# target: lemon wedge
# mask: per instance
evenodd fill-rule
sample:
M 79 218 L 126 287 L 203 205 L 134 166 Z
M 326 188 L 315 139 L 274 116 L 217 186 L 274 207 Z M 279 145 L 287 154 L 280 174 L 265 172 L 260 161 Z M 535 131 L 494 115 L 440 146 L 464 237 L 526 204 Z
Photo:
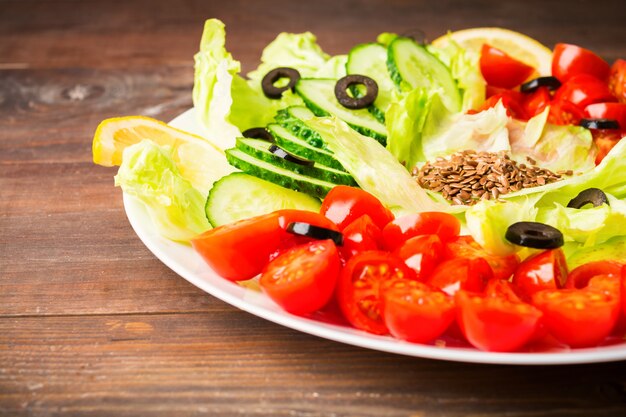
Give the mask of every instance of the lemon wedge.
M 193 187 L 204 193 L 208 192 L 214 182 L 236 170 L 227 161 L 224 152 L 217 146 L 205 138 L 174 128 L 161 121 L 146 116 L 127 116 L 107 119 L 100 123 L 95 132 L 92 145 L 93 159 L 96 164 L 109 167 L 121 164 L 124 149 L 145 139 L 150 140 L 161 146 L 166 145 L 172 147 L 174 161 L 183 177 L 192 183 Z
M 432 44 L 437 47 L 444 47 L 452 40 L 467 49 L 480 53 L 482 45 L 486 43 L 503 51 L 512 57 L 529 65 L 535 68 L 539 75 L 543 76 L 547 76 L 551 75 L 552 51 L 541 43 L 521 33 L 506 29 L 491 27 L 485 28 L 475 28 L 457 31 L 442 36 L 433 41 Z

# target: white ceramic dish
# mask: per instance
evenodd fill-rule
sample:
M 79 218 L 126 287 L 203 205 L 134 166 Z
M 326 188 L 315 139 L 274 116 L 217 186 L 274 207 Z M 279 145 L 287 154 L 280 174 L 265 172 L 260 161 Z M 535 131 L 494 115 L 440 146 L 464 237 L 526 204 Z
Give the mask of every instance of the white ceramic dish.
M 500 364 L 534 365 L 588 363 L 626 360 L 626 341 L 620 344 L 586 349 L 567 350 L 533 353 L 498 353 L 484 352 L 470 348 L 444 347 L 406 343 L 389 337 L 377 336 L 351 328 L 322 322 L 289 314 L 274 304 L 263 294 L 240 286 L 222 278 L 209 268 L 190 246 L 169 241 L 156 233 L 141 203 L 128 195 L 124 195 L 124 205 L 129 220 L 136 233 L 149 250 L 166 265 L 186 280 L 210 294 L 242 310 L 284 326 L 316 336 L 348 344 L 376 350 L 417 357 L 464 362 Z M 178 128 L 197 133 L 201 133 L 192 109 L 182 114 L 169 124 Z

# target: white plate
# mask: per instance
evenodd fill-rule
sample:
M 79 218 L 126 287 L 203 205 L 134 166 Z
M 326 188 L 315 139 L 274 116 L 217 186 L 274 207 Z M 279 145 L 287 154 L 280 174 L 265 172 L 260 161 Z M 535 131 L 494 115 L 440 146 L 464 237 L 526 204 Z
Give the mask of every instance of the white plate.
M 124 205 L 129 220 L 136 233 L 149 250 L 167 266 L 194 285 L 229 304 L 255 315 L 293 329 L 324 338 L 365 348 L 418 357 L 464 362 L 503 364 L 564 364 L 606 362 L 626 359 L 626 343 L 594 348 L 531 353 L 498 353 L 484 352 L 470 348 L 447 347 L 428 345 L 411 344 L 388 337 L 372 335 L 352 328 L 322 322 L 289 314 L 278 307 L 261 293 L 241 287 L 220 277 L 187 245 L 172 242 L 157 235 L 141 203 L 132 197 L 124 195 Z M 197 123 L 192 109 L 182 114 L 172 121 L 171 125 L 190 132 L 202 133 Z

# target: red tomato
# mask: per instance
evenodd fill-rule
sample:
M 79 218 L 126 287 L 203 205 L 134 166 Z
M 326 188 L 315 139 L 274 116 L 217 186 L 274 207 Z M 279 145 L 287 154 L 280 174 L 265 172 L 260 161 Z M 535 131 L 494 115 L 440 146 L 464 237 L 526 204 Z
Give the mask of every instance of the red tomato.
M 508 91 L 504 91 L 504 92 L 493 95 L 487 99 L 477 111 L 478 112 L 483 111 L 496 106 L 501 101 L 506 110 L 508 116 L 516 119 L 527 120 L 528 118 L 523 107 L 523 97 L 513 94 L 516 92 Z
M 626 266 L 625 264 L 622 268 L 621 273 L 621 292 L 623 296 L 622 303 L 622 317 L 626 319 Z
M 298 246 L 315 240 L 305 236 L 296 235 L 286 232 L 288 225 L 294 222 L 302 222 L 321 227 L 333 230 L 338 231 L 337 226 L 331 221 L 321 214 L 309 211 L 290 209 L 285 209 L 274 212 L 278 215 L 278 223 L 283 232 L 281 236 L 281 241 L 278 247 L 270 256 L 270 261 L 283 252 L 293 247 Z
M 394 254 L 404 261 L 407 266 L 415 272 L 416 279 L 422 281 L 429 277 L 436 266 L 441 261 L 443 245 L 437 235 L 420 235 L 409 239 L 401 246 L 394 251 Z
M 382 308 L 384 321 L 391 334 L 396 338 L 415 343 L 427 343 L 440 336 L 450 325 L 453 321 L 455 316 L 455 304 L 453 299 L 444 293 L 423 283 L 412 280 L 400 279 L 395 279 L 384 284 L 382 292 Z
M 504 256 L 493 255 L 486 250 L 470 236 L 458 236 L 445 244 L 444 255 L 444 259 L 463 258 L 482 258 L 487 261 L 491 268 L 495 279 L 507 279 L 512 275 L 520 261 L 519 257 L 515 254 Z
M 586 288 L 581 290 L 570 289 L 556 290 L 546 290 L 540 291 L 533 295 L 533 304 L 544 313 L 544 322 L 549 332 L 561 342 L 574 347 L 584 347 L 595 346 L 603 340 L 610 334 L 617 322 L 620 302 L 619 298 L 601 291 Z
M 420 213 L 407 215 L 400 217 L 387 224 L 382 230 L 384 247 L 390 250 L 394 250 L 400 246 L 408 239 L 415 236 L 429 234 L 436 234 L 444 242 L 458 235 L 460 231 L 460 224 L 459 220 L 450 214 L 442 212 L 424 212 Z
M 610 68 L 608 63 L 591 51 L 575 45 L 560 43 L 554 47 L 552 66 L 552 74 L 562 82 L 566 82 L 570 78 L 579 74 L 585 74 L 593 76 L 600 80 L 606 80 L 610 72 Z
M 271 254 L 277 250 L 282 239 L 283 232 L 279 225 L 278 215 L 276 211 L 275 213 L 254 217 L 212 229 L 194 238 L 191 242 L 193 247 L 203 258 L 212 269 L 224 278 L 235 281 L 250 279 L 259 274 L 268 261 Z
M 393 214 L 375 197 L 362 189 L 340 185 L 333 188 L 324 199 L 321 206 L 320 213 L 337 224 L 340 230 L 342 230 L 353 221 L 365 214 L 369 215 L 375 224 L 381 229 L 388 223 L 394 219 Z
M 626 133 L 614 130 L 592 130 L 592 134 L 594 142 L 598 149 L 598 152 L 595 160 L 595 164 L 598 165 L 610 151 L 619 141 L 623 136 L 626 136 Z
M 531 305 L 520 302 L 512 302 L 504 298 L 469 293 L 465 291 L 459 291 L 455 298 L 457 305 L 457 320 L 462 331 L 469 342 L 480 350 L 506 352 L 516 350 L 524 345 L 535 335 L 542 313 Z
M 382 238 L 382 233 L 379 227 L 375 225 L 371 218 L 367 215 L 363 215 L 355 220 L 343 229 L 343 246 L 341 252 L 347 260 L 348 259 L 360 252 L 380 249 Z
M 615 101 L 606 83 L 588 74 L 579 74 L 572 77 L 566 82 L 562 84 L 556 92 L 554 97 L 556 101 L 563 100 L 568 101 L 582 109 L 591 104 L 595 103 Z
M 524 112 L 527 117 L 530 118 L 539 114 L 543 112 L 548 105 L 550 105 L 551 99 L 550 90 L 546 87 L 539 87 L 539 88 L 525 97 L 523 104 Z
M 622 103 L 626 103 L 626 60 L 618 59 L 613 64 L 610 71 L 609 79 L 608 83 L 610 91 L 617 100 Z
M 521 300 L 517 294 L 517 290 L 512 283 L 504 279 L 496 279 L 494 278 L 488 282 L 484 292 L 484 294 L 490 297 L 494 297 L 503 299 L 510 302 L 521 302 Z
M 527 79 L 534 72 L 534 68 L 526 64 L 511 57 L 501 50 L 484 43 L 481 50 L 480 65 L 481 72 L 487 84 L 503 88 L 512 88 L 519 85 Z
M 612 119 L 617 121 L 621 130 L 626 131 L 626 103 L 597 103 L 588 105 L 585 109 L 585 115 L 589 118 L 597 118 Z
M 577 106 L 570 102 L 565 100 L 553 100 L 550 109 L 548 117 L 548 122 L 552 124 L 563 125 L 578 125 L 583 117 L 584 119 L 584 111 Z
M 332 297 L 341 268 L 341 264 L 336 246 L 331 240 L 309 242 L 304 245 L 294 247 L 280 255 L 269 263 L 263 271 L 260 280 L 260 285 L 264 292 L 275 302 L 287 311 L 294 314 L 304 314 L 311 313 L 323 307 Z
M 381 309 L 380 288 L 382 283 L 394 279 L 413 279 L 413 272 L 398 258 L 382 251 L 360 252 L 349 260 L 341 273 L 337 288 L 337 296 L 340 307 L 345 317 L 354 327 L 375 334 L 387 334 L 388 330 L 383 320 Z
M 541 290 L 562 288 L 565 283 L 567 276 L 567 267 L 565 257 L 561 249 L 552 249 L 543 251 L 529 257 L 520 264 L 513 275 L 513 283 L 520 290 L 520 294 L 525 298 L 529 298 L 535 293 Z
M 510 96 L 513 100 L 520 103 L 523 102 L 525 98 L 525 94 L 515 90 L 508 89 L 487 85 L 486 88 L 486 98 L 489 98 L 495 95 L 502 94 L 506 94 Z
M 591 262 L 581 265 L 574 269 L 569 273 L 565 284 L 565 288 L 572 289 L 581 289 L 587 287 L 591 279 L 596 276 L 603 275 L 619 276 L 621 271 L 622 265 L 621 263 L 614 261 L 607 260 L 605 261 L 601 261 Z
M 482 292 L 485 285 L 489 280 L 493 278 L 493 273 L 487 262 L 481 258 L 456 258 L 442 262 L 438 265 L 433 272 L 430 278 L 427 279 L 427 283 L 435 287 L 440 289 L 449 295 L 453 295 L 460 290 L 466 290 L 474 292 Z

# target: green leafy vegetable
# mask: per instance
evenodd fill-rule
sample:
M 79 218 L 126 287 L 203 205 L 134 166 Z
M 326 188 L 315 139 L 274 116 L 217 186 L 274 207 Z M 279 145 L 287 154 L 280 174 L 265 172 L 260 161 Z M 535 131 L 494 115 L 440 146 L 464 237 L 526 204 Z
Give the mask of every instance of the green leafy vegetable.
M 160 234 L 169 239 L 177 241 L 187 241 L 210 228 L 204 209 L 206 197 L 192 186 L 190 182 L 182 177 L 173 160 L 171 146 L 160 146 L 149 140 L 144 140 L 126 148 L 123 153 L 122 163 L 115 178 L 115 185 L 121 187 L 125 193 L 136 197 L 144 203 L 150 217 Z

